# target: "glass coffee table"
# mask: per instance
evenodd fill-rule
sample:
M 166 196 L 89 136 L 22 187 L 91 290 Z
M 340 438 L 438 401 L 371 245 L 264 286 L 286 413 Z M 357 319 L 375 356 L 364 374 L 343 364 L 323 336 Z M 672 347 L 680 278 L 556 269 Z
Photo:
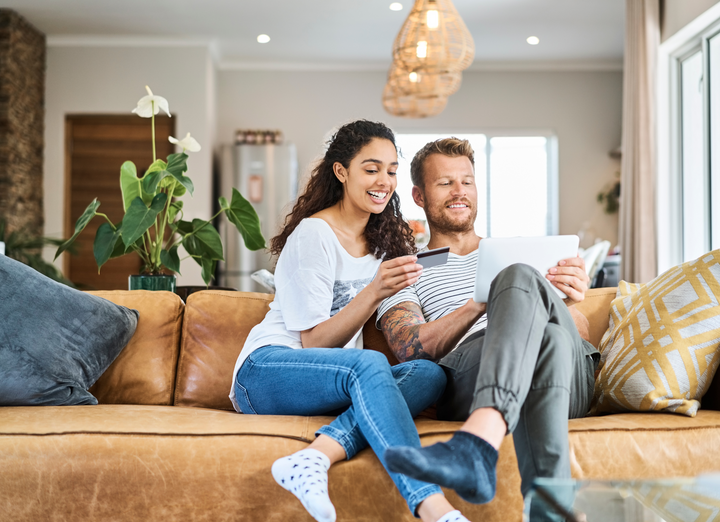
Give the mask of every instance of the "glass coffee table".
M 537 479 L 526 499 L 524 519 L 533 522 L 557 521 L 582 522 L 720 522 L 720 473 L 689 478 L 649 480 L 618 481 Z

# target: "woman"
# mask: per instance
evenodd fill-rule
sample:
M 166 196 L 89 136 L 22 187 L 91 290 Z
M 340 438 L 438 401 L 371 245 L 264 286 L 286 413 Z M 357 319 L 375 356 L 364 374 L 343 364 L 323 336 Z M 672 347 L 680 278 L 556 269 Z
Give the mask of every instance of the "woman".
M 327 469 L 338 460 L 349 459 L 369 444 L 384 466 L 384 452 L 389 446 L 421 445 L 412 418 L 437 400 L 446 385 L 443 371 L 433 362 L 421 360 L 390 367 L 382 353 L 362 350 L 362 327 L 383 299 L 418 280 L 423 267 L 415 263 L 413 234 L 400 215 L 396 185 L 397 155 L 393 132 L 382 124 L 361 120 L 343 126 L 333 137 L 322 161 L 314 170 L 303 195 L 299 197 L 280 234 L 271 241 L 271 253 L 279 256 L 275 272 L 276 296 L 265 319 L 251 331 L 236 364 L 231 398 L 237 410 L 247 414 L 303 415 L 340 415 L 330 424 L 321 428 L 308 448 L 274 462 L 271 471 L 277 483 L 295 495 L 318 522 L 333 522 L 337 516 L 328 495 Z M 447 502 L 439 487 L 394 473 L 390 474 L 412 512 L 426 522 L 467 520 Z

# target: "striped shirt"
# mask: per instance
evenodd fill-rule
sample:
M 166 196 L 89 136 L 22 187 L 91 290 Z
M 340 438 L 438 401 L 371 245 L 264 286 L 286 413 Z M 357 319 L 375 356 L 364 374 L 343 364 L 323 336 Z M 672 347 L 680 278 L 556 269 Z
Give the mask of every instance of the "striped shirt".
M 477 249 L 469 254 L 462 256 L 450 253 L 446 264 L 425 269 L 419 281 L 383 301 L 378 309 L 376 326 L 380 329 L 380 318 L 393 307 L 404 302 L 412 302 L 420 306 L 426 322 L 436 320 L 449 314 L 459 308 L 473 297 L 477 260 Z M 483 315 L 466 333 L 458 343 L 458 345 L 468 336 L 485 328 L 487 323 L 486 315 Z

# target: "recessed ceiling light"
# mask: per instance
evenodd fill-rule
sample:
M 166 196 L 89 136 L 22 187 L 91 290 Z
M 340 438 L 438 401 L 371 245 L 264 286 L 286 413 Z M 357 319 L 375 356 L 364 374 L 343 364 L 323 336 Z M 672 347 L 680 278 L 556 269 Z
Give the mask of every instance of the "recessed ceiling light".
M 394 2 L 390 4 L 389 8 L 393 11 L 401 11 L 403 8 L 402 4 L 398 2 Z
M 531 45 L 538 45 L 540 40 L 539 39 L 539 38 L 535 36 L 531 36 L 526 39 L 527 43 Z
M 257 42 L 262 43 L 267 43 L 270 41 L 270 37 L 268 35 L 264 34 L 261 34 L 257 36 Z

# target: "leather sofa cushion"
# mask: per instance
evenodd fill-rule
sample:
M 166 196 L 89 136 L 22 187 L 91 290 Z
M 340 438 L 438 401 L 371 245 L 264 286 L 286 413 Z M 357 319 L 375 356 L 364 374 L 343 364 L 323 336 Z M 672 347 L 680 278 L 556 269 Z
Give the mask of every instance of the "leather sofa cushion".
M 228 396 L 232 381 L 232 372 L 238 356 L 251 329 L 263 319 L 269 309 L 269 305 L 273 298 L 272 294 L 219 291 L 208 290 L 194 293 L 189 296 L 186 305 L 180 357 L 178 365 L 174 404 L 180 406 L 197 407 L 233 411 L 232 405 Z
M 720 470 L 720 412 L 700 410 L 695 418 L 670 413 L 628 413 L 569 420 L 569 434 L 571 453 L 571 471 L 574 478 L 617 479 L 688 477 Z
M 273 460 L 307 447 L 317 429 L 332 419 L 327 417 L 257 416 L 203 409 L 154 406 L 103 405 L 90 407 L 0 408 L 0 506 L 6 520 L 104 520 L 123 521 L 146 520 L 305 520 L 309 518 L 300 503 L 273 481 L 270 471 Z M 415 520 L 389 477 L 371 450 L 365 449 L 350 461 L 339 462 L 330 472 L 330 492 L 340 520 L 386 520 L 410 522 Z M 480 507 L 463 502 L 451 491 L 445 491 L 449 499 L 469 518 L 489 522 L 520 521 L 522 508 L 519 474 L 510 436 L 501 447 L 498 469 L 499 482 L 496 499 Z M 461 423 L 417 420 L 417 427 L 424 445 L 448 439 Z
M 117 304 L 139 311 L 140 315 L 136 332 L 128 345 L 89 391 L 97 397 L 100 404 L 172 405 L 172 402 L 184 305 L 180 297 L 170 292 L 134 290 L 136 291 L 97 291 L 88 293 L 102 297 Z

